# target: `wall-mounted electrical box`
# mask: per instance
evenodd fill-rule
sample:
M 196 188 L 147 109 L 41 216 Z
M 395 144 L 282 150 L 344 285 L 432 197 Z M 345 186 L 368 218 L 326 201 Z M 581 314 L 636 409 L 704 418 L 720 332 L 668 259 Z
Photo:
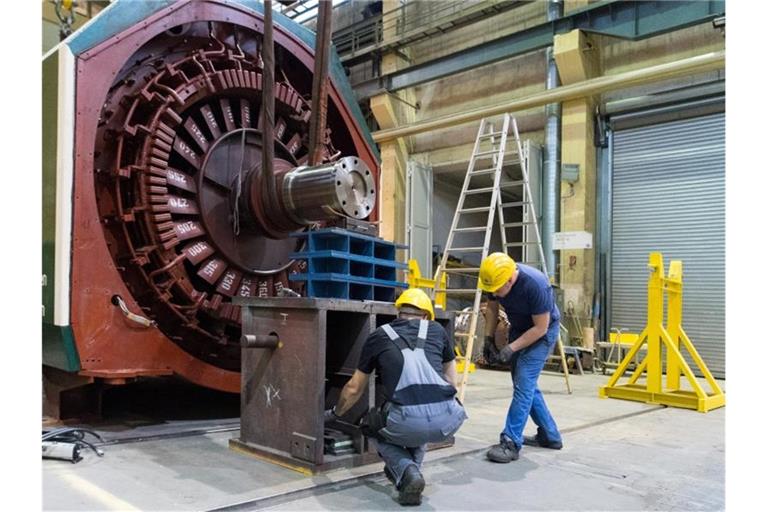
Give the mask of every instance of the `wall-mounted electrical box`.
M 579 177 L 580 165 L 578 164 L 562 164 L 561 169 L 561 181 L 569 183 L 574 183 L 578 181 Z

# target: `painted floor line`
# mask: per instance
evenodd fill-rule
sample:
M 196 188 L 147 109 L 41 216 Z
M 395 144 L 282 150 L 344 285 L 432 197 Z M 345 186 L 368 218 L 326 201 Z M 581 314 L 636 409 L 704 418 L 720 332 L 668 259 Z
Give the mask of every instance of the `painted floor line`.
M 323 492 L 335 486 L 346 489 L 362 483 L 374 477 L 383 477 L 383 470 L 377 470 L 317 485 L 311 485 L 283 493 L 266 496 L 209 510 L 206 512 L 229 512 L 262 509 L 281 503 L 294 501 Z M 562 430 L 563 433 L 574 432 L 665 409 L 665 405 L 650 408 L 600 420 Z M 487 450 L 490 446 L 468 450 L 436 459 L 434 462 L 446 462 L 458 457 L 478 454 Z M 456 437 L 487 443 L 488 441 L 473 437 L 457 434 Z
M 70 485 L 72 489 L 85 495 L 103 505 L 105 510 L 119 510 L 123 511 L 128 510 L 132 511 L 141 509 L 117 497 L 89 481 L 82 478 L 70 472 L 58 474 L 61 479 L 66 481 Z

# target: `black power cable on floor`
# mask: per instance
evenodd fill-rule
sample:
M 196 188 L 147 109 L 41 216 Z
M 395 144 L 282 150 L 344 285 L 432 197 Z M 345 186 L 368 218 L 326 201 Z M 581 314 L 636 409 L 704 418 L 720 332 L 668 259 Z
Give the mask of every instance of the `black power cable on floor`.
M 42 431 L 42 452 L 43 458 L 47 458 L 63 460 L 67 460 L 73 463 L 79 462 L 82 458 L 80 451 L 85 448 L 89 448 L 95 452 L 99 457 L 103 456 L 104 452 L 93 444 L 85 440 L 86 433 L 94 437 L 100 442 L 104 442 L 103 438 L 95 432 L 86 428 L 76 427 L 66 427 L 48 431 Z

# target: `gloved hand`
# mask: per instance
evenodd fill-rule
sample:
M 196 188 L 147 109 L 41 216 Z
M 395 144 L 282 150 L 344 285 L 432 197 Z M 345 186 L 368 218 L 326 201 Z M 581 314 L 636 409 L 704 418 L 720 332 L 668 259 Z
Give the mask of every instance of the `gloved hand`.
M 340 417 L 336 414 L 335 409 L 335 405 L 333 408 L 325 410 L 324 413 L 323 420 L 324 418 L 324 423 L 328 423 L 336 420 Z
M 499 360 L 499 351 L 495 344 L 495 338 L 492 336 L 485 336 L 484 340 L 483 353 L 483 358 L 487 364 L 496 364 Z
M 512 343 L 509 343 L 503 348 L 499 352 L 499 360 L 504 363 L 508 363 L 511 361 L 514 351 L 512 348 Z

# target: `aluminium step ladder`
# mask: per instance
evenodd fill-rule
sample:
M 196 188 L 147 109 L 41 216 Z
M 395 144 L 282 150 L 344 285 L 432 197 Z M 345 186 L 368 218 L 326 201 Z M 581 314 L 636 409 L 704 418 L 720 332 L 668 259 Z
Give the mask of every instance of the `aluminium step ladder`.
M 434 276 L 435 283 L 439 283 L 444 274 L 470 278 L 475 286 L 454 288 L 449 287 L 433 289 L 433 293 L 444 292 L 448 295 L 473 296 L 473 304 L 471 311 L 464 360 L 471 360 L 482 295 L 482 290 L 478 287 L 479 267 L 453 267 L 449 264 L 452 256 L 463 254 L 480 254 L 479 263 L 488 255 L 495 218 L 498 214 L 501 244 L 505 251 L 512 247 L 519 247 L 523 256 L 522 263 L 539 265 L 541 270 L 546 274 L 546 267 L 538 224 L 530 187 L 527 165 L 515 119 L 508 114 L 504 114 L 500 131 L 495 131 L 494 125 L 485 118 L 481 121 L 442 258 Z M 520 165 L 521 180 L 502 180 L 504 166 Z M 508 208 L 522 208 L 521 221 L 505 222 L 504 210 Z M 501 189 L 518 189 L 520 201 L 503 202 Z M 558 338 L 558 345 L 568 392 L 571 392 L 567 365 L 560 338 Z M 508 242 L 507 228 L 521 228 L 522 241 Z M 465 364 L 459 391 L 459 399 L 463 401 L 468 375 L 469 364 Z M 507 144 L 511 132 L 513 145 L 508 149 Z M 490 201 L 482 202 L 490 193 Z M 538 262 L 532 260 L 533 255 L 538 256 Z

